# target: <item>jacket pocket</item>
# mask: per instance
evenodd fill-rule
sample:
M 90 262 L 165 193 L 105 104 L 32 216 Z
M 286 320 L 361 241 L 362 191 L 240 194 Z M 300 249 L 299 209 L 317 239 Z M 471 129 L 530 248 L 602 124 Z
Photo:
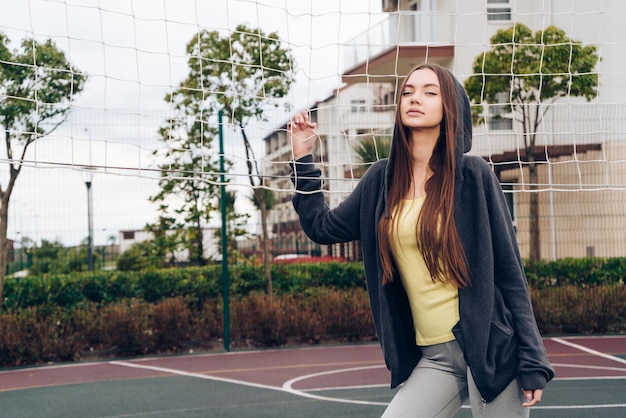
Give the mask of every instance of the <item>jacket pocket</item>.
M 498 289 L 496 287 L 494 306 L 489 339 L 487 361 L 491 363 L 495 370 L 509 370 L 512 368 L 517 368 L 517 362 L 518 342 L 512 324 L 512 316 L 509 310 L 505 304 Z

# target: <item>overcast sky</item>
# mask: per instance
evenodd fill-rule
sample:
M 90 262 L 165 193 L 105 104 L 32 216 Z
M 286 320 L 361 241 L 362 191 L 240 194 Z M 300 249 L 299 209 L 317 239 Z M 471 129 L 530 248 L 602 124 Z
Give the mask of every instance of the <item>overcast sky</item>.
M 85 181 L 92 179 L 95 243 L 100 246 L 120 230 L 142 228 L 157 217 L 147 198 L 158 191 L 155 172 L 145 169 L 156 165 L 151 155 L 153 150 L 164 147 L 156 131 L 168 109 L 163 96 L 178 85 L 188 72 L 185 46 L 199 30 L 232 30 L 239 24 L 262 28 L 266 32 L 276 31 L 296 56 L 296 83 L 288 99 L 296 110 L 304 109 L 316 101 L 327 97 L 339 86 L 342 69 L 341 45 L 385 17 L 380 11 L 380 0 L 32 0 L 0 0 L 0 30 L 10 38 L 15 49 L 24 38 L 52 39 L 76 68 L 90 75 L 83 92 L 74 100 L 75 110 L 65 126 L 33 147 L 27 159 L 32 161 L 20 175 L 10 208 L 9 238 L 18 241 L 25 236 L 37 241 L 58 239 L 67 245 L 76 245 L 87 237 L 87 195 Z M 225 153 L 242 159 L 241 139 L 228 131 Z M 5 186 L 8 166 L 0 161 L 0 182 Z M 93 174 L 80 169 L 85 163 L 99 167 Z M 263 149 L 259 139 L 253 144 L 260 158 Z M 278 117 L 276 127 L 285 122 Z

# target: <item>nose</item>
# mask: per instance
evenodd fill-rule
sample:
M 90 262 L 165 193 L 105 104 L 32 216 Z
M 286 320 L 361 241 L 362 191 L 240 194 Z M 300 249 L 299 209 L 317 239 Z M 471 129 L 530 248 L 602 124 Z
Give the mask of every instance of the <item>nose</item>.
M 421 100 L 418 93 L 415 93 L 411 95 L 410 99 L 410 103 L 413 104 L 419 104 Z

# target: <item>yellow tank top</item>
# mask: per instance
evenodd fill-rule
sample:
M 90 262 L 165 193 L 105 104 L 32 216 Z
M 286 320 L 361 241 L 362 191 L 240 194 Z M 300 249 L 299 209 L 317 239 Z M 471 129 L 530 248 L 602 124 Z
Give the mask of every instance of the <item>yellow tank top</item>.
M 459 321 L 458 289 L 454 285 L 433 281 L 422 256 L 417 246 L 416 227 L 419 214 L 425 198 L 424 197 L 412 200 L 404 200 L 402 205 L 394 210 L 391 235 L 391 250 L 408 297 L 411 309 L 416 335 L 416 344 L 421 346 L 432 345 L 451 341 L 455 339 L 451 329 Z

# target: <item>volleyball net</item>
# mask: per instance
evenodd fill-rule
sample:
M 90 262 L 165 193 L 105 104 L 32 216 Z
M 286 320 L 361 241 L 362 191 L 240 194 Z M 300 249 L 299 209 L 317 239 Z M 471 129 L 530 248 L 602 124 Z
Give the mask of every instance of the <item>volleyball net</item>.
M 201 184 L 207 206 L 217 210 L 218 186 L 224 183 L 236 195 L 235 210 L 250 214 L 253 235 L 260 223 L 251 197 L 257 189 L 271 190 L 277 198 L 269 217 L 272 237 L 293 232 L 294 215 L 289 200 L 294 191 L 288 179 L 291 156 L 286 123 L 294 112 L 307 110 L 318 123 L 320 136 L 314 158 L 324 168 L 325 189 L 330 205 L 335 205 L 350 192 L 370 163 L 387 156 L 399 84 L 410 68 L 424 61 L 446 65 L 464 84 L 472 101 L 475 124 L 472 152 L 490 162 L 503 184 L 524 254 L 529 254 L 531 224 L 538 221 L 544 257 L 624 255 L 626 248 L 621 232 L 626 226 L 626 102 L 622 87 L 626 84 L 626 5 L 622 2 L 481 0 L 442 2 L 403 0 L 340 1 L 236 0 L 209 2 L 194 0 L 143 0 L 102 2 L 85 0 L 34 0 L 13 4 L 0 16 L 2 117 L 6 136 L 0 160 L 0 177 L 4 191 L 17 167 L 20 171 L 12 196 L 9 217 L 9 239 L 58 240 L 75 245 L 86 236 L 86 183 L 92 186 L 96 243 L 103 245 L 123 231 L 139 231 L 159 217 L 159 205 L 175 209 L 185 201 L 184 182 Z M 160 200 L 153 199 L 166 187 L 181 187 Z M 538 196 L 538 215 L 531 215 L 532 195 Z M 215 215 L 205 221 L 207 225 L 220 224 Z M 283 239 L 293 249 L 298 238 Z

